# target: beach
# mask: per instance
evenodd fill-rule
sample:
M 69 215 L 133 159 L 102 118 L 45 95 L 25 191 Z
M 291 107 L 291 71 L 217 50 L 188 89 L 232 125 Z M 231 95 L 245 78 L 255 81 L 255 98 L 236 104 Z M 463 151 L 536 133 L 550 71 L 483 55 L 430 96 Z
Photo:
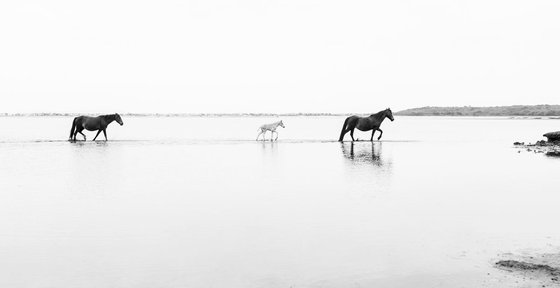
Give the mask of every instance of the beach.
M 72 117 L 0 117 L 0 228 L 0 287 L 421 287 L 538 287 L 556 284 L 537 275 L 512 272 L 496 268 L 496 261 L 560 252 L 560 231 L 555 228 L 560 215 L 556 199 L 560 180 L 557 176 L 559 158 L 516 150 L 513 141 L 535 141 L 545 132 L 558 130 L 558 119 L 513 119 L 497 117 L 395 117 L 395 122 L 384 122 L 382 141 L 369 142 L 370 133 L 354 133 L 362 141 L 337 143 L 344 116 L 259 117 L 123 117 L 124 125 L 111 124 L 107 131 L 109 141 L 67 142 Z M 255 141 L 258 126 L 282 119 L 278 142 Z

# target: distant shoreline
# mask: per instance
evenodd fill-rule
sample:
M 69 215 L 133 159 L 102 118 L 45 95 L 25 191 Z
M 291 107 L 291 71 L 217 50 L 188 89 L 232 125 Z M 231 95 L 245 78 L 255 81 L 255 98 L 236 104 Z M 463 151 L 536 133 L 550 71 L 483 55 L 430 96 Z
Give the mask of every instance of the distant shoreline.
M 513 105 L 510 106 L 476 107 L 472 106 L 454 107 L 444 107 L 430 106 L 407 109 L 396 112 L 393 115 L 400 116 L 446 116 L 469 117 L 537 117 L 560 117 L 560 105 Z M 346 116 L 355 115 L 368 116 L 370 113 L 307 113 L 301 112 L 299 113 L 119 113 L 123 116 L 146 117 L 271 117 L 304 116 L 310 117 L 331 116 Z M 107 113 L 48 113 L 0 113 L 0 117 L 74 117 L 80 115 L 101 115 Z M 376 111 L 372 111 L 371 113 L 376 113 Z
M 560 116 L 560 105 L 514 105 L 510 106 L 477 107 L 470 106 L 456 107 L 438 107 L 430 106 L 408 109 L 397 112 L 394 115 L 409 116 L 490 116 L 501 116 L 520 117 L 524 116 L 529 117 L 541 117 Z

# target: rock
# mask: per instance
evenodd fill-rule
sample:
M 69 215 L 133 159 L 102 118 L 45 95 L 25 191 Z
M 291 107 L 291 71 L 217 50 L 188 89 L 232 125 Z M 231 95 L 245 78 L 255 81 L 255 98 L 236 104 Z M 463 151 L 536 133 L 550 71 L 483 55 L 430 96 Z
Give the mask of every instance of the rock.
M 536 154 L 545 154 L 548 156 L 560 157 L 560 140 L 556 140 L 550 141 L 541 140 L 534 143 L 514 142 L 513 145 L 518 149 L 523 149 L 529 152 L 533 152 Z M 560 131 L 556 132 L 551 133 L 560 133 Z M 550 136 L 548 132 L 545 136 L 548 135 Z M 517 151 L 520 152 L 520 150 Z
M 550 132 L 543 135 L 545 137 L 547 137 L 549 142 L 560 141 L 560 131 L 555 131 L 557 132 Z
M 552 150 L 554 151 L 549 151 L 545 154 L 548 156 L 551 156 L 560 157 L 560 151 Z

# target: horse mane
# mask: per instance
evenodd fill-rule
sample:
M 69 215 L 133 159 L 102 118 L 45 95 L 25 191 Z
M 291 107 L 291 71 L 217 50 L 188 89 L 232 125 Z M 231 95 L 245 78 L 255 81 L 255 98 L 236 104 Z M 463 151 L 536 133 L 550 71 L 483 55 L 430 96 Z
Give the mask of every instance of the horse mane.
M 116 114 L 108 114 L 104 115 L 100 115 L 99 117 L 106 119 L 112 119 L 114 120 L 116 116 Z
M 375 117 L 377 119 L 381 119 L 383 117 L 386 110 L 382 110 L 374 114 L 371 114 L 370 117 Z

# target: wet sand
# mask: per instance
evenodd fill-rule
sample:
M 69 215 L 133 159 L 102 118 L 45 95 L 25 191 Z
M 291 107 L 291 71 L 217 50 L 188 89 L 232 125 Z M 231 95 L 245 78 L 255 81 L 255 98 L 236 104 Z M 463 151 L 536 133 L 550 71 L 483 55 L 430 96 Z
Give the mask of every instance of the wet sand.
M 552 253 L 542 253 L 530 251 L 518 254 L 507 254 L 501 255 L 502 260 L 500 260 L 495 263 L 495 267 L 500 270 L 505 271 L 512 279 L 518 279 L 518 283 L 524 283 L 528 285 L 528 283 L 538 284 L 537 286 L 525 286 L 528 287 L 560 287 L 560 251 L 556 251 Z

